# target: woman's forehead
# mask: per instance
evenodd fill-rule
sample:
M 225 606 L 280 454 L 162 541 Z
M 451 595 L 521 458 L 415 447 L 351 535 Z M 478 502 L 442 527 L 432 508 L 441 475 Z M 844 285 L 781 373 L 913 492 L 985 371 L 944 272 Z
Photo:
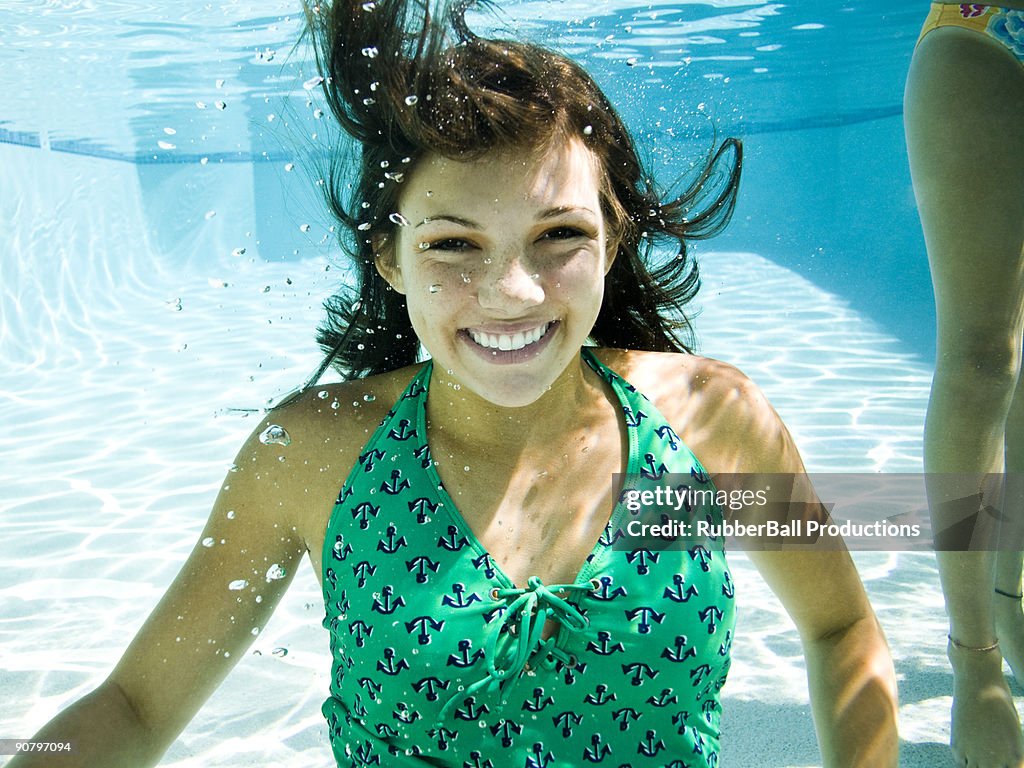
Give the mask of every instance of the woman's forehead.
M 544 207 L 596 207 L 599 199 L 601 171 L 596 156 L 579 141 L 572 140 L 554 145 L 542 154 L 528 148 L 496 150 L 474 160 L 457 160 L 433 154 L 422 158 L 406 181 L 400 201 L 401 209 L 424 210 L 455 205 L 471 208 L 526 204 Z

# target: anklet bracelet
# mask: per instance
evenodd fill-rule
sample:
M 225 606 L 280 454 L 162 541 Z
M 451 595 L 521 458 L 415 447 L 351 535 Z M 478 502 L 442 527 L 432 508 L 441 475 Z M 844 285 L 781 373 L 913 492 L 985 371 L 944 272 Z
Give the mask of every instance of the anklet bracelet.
M 991 645 L 980 647 L 967 645 L 960 642 L 951 635 L 947 635 L 950 642 L 956 648 L 963 650 L 977 652 L 987 652 L 995 650 L 999 648 L 999 642 L 997 641 Z
M 1015 594 L 1004 591 L 998 588 L 995 588 L 995 593 L 1011 599 L 1024 600 L 1024 594 Z

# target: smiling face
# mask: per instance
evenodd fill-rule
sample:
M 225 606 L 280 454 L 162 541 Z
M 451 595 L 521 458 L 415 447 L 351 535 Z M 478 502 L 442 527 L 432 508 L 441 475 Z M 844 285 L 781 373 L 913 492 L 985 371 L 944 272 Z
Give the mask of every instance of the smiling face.
M 491 153 L 476 161 L 460 162 L 436 156 L 424 157 L 406 184 L 398 206 L 405 223 L 397 229 L 396 240 L 377 261 L 381 273 L 395 289 L 405 294 L 412 326 L 435 361 L 435 375 L 450 384 L 458 384 L 494 404 L 512 407 L 534 403 L 576 360 L 602 306 L 604 277 L 612 262 L 599 196 L 601 173 L 596 159 L 580 142 L 572 141 L 553 147 L 540 158 L 525 150 Z

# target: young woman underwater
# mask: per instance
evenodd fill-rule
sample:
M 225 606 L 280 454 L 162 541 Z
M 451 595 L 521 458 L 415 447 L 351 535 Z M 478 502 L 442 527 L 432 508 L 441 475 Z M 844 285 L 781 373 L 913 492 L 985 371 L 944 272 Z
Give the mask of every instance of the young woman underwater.
M 801 459 L 782 422 L 751 381 L 724 363 L 688 354 L 684 308 L 699 284 L 684 242 L 720 231 L 731 215 L 739 176 L 740 145 L 727 141 L 689 192 L 667 202 L 658 195 L 613 107 L 587 74 L 569 59 L 532 44 L 475 37 L 462 18 L 466 3 L 432 13 L 419 2 L 383 0 L 313 5 L 307 12 L 330 107 L 361 152 L 353 186 L 339 170 L 327 176 L 330 206 L 347 230 L 358 273 L 355 289 L 332 300 L 320 339 L 347 381 L 308 389 L 271 413 L 242 448 L 202 535 L 223 544 L 197 548 L 106 682 L 48 724 L 37 738 L 74 741 L 65 765 L 154 765 L 264 626 L 290 579 L 264 578 L 275 567 L 292 575 L 306 553 L 322 583 L 333 660 L 330 694 L 323 708 L 337 765 L 431 766 L 716 766 L 719 752 L 719 692 L 728 670 L 734 620 L 732 581 L 720 545 L 647 550 L 624 539 L 620 476 L 675 473 L 709 488 L 712 476 L 733 477 L 731 491 L 757 489 L 767 475 L 803 476 Z M 753 551 L 750 556 L 793 617 L 805 649 L 815 726 L 826 766 L 896 765 L 895 686 L 888 650 L 849 555 L 838 544 L 823 551 Z M 653 244 L 671 244 L 680 257 L 652 267 Z M 725 166 L 726 182 L 716 189 L 712 169 Z M 248 581 L 240 595 L 225 585 Z M 36 765 L 24 755 L 11 766 Z

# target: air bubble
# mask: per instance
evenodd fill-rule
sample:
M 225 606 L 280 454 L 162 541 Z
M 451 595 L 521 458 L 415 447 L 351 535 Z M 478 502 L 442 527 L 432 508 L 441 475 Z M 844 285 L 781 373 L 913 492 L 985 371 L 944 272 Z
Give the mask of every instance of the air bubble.
M 372 12 L 377 8 L 376 3 L 371 1 L 372 2 L 364 2 L 361 7 L 363 11 L 368 12 Z
M 294 170 L 294 163 L 287 163 L 284 167 L 285 172 L 290 172 Z
M 245 589 L 248 585 L 248 581 L 244 579 L 239 579 L 233 581 L 228 584 L 228 589 L 234 591 L 239 591 Z
M 360 231 L 368 231 L 373 225 L 369 222 L 365 222 L 358 225 L 357 228 Z
M 210 548 L 215 545 L 215 540 L 211 537 L 206 537 L 201 542 L 203 547 Z
M 282 658 L 288 655 L 289 652 L 287 648 L 281 647 L 273 649 L 272 654 L 277 657 Z
M 361 54 L 368 58 L 373 58 L 378 57 L 379 51 L 375 46 L 371 46 L 362 49 Z
M 583 128 L 583 134 L 588 136 L 593 134 L 593 130 L 594 130 L 592 125 L 588 125 Z
M 225 111 L 227 106 L 226 102 L 222 101 L 217 101 L 215 102 L 215 106 L 218 110 Z
M 231 255 L 237 257 L 244 255 L 246 252 L 246 248 L 242 247 L 232 249 Z
M 366 402 L 372 402 L 376 400 L 375 395 L 368 393 L 363 395 L 363 400 Z
M 266 445 L 276 445 L 287 446 L 291 444 L 291 438 L 287 431 L 282 427 L 273 423 L 267 427 L 259 437 L 260 442 Z
M 170 142 L 159 140 L 157 143 L 159 148 L 166 150 L 172 150 L 176 148 L 176 145 Z
M 299 228 L 301 232 L 305 233 L 309 232 L 311 228 L 309 224 L 302 224 Z
M 442 286 L 439 284 L 431 284 L 428 288 L 428 293 L 434 294 L 438 293 L 442 290 Z
M 414 106 L 418 101 L 418 96 L 414 95 L 410 95 L 405 98 L 405 104 L 409 106 Z
M 265 578 L 267 582 L 279 580 L 285 578 L 287 574 L 286 570 L 278 564 L 275 563 L 268 569 L 265 575 Z
M 393 223 L 399 226 L 409 226 L 410 222 L 401 214 L 396 212 L 389 215 L 389 220 Z
M 329 398 L 329 394 L 327 390 L 322 390 L 317 393 L 317 397 L 320 399 L 327 399 L 328 396 Z
M 471 277 L 466 273 L 461 273 L 461 278 L 463 283 L 467 284 L 471 283 Z
M 324 78 L 320 76 L 316 76 L 311 78 L 303 83 L 303 88 L 307 91 L 311 91 L 324 82 Z

